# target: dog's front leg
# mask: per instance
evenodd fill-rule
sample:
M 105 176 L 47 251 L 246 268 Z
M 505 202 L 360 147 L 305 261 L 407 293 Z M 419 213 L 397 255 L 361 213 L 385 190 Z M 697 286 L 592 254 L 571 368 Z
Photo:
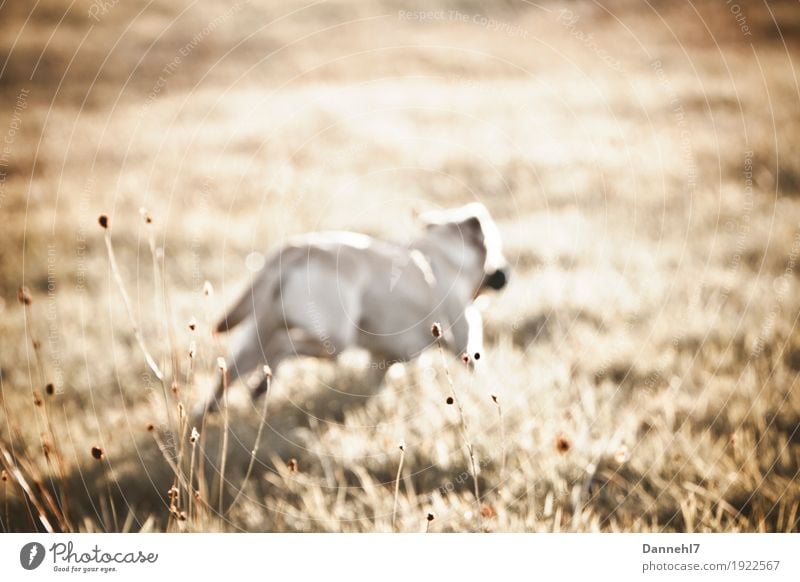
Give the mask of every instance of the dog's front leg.
M 474 305 L 470 305 L 465 309 L 464 318 L 467 324 L 467 344 L 466 351 L 474 367 L 478 367 L 483 360 L 484 353 L 483 334 L 483 323 L 482 316 L 478 308 Z
M 452 350 L 460 357 L 467 355 L 469 359 L 469 363 L 471 368 L 480 362 L 483 356 L 483 324 L 482 317 L 478 309 L 474 305 L 466 306 L 464 311 L 460 316 L 456 318 L 450 329 L 452 336 Z

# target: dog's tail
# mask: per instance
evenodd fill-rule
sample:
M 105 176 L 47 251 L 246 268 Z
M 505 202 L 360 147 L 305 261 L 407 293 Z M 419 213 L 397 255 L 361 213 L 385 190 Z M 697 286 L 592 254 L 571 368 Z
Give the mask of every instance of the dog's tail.
M 269 289 L 273 282 L 272 272 L 273 268 L 272 261 L 268 261 L 228 312 L 216 325 L 215 330 L 217 333 L 226 332 L 230 330 L 250 316 L 256 316 L 260 311 L 260 307 L 269 293 Z
M 241 322 L 249 315 L 253 313 L 255 305 L 254 298 L 255 285 L 251 285 L 230 310 L 218 323 L 215 328 L 216 333 L 227 332 Z

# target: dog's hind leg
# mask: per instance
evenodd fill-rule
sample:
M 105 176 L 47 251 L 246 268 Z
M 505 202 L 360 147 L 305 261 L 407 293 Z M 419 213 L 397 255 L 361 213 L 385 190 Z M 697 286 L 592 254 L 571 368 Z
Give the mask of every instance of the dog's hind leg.
M 226 369 L 220 372 L 226 376 L 221 377 L 214 392 L 203 402 L 198 403 L 193 412 L 195 417 L 201 417 L 204 413 L 215 411 L 220 407 L 226 386 L 230 387 L 239 377 L 244 377 L 266 361 L 265 351 L 262 346 L 263 339 L 258 332 L 255 320 L 251 319 L 237 331 L 228 352 L 226 363 Z

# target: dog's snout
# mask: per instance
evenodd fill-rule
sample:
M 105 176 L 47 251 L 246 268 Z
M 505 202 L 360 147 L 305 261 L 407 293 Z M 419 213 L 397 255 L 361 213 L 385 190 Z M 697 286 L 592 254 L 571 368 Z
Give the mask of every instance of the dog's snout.
M 486 284 L 490 289 L 501 290 L 507 283 L 510 275 L 510 271 L 507 267 L 498 269 L 493 272 L 486 277 Z

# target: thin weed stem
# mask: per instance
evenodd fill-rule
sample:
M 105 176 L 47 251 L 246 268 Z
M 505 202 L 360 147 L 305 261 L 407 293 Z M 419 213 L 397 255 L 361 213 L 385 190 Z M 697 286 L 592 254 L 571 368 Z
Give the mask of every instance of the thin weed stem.
M 227 454 L 229 425 L 229 414 L 227 394 L 227 367 L 223 358 L 219 358 L 219 367 L 222 373 L 223 391 L 223 420 L 222 443 L 219 462 L 220 468 L 220 472 L 218 498 L 218 507 L 220 518 L 222 518 L 224 506 L 223 507 L 224 494 L 225 474 Z
M 398 466 L 398 469 L 395 481 L 393 509 L 392 516 L 392 529 L 395 530 L 396 518 L 398 504 L 399 498 L 400 480 L 404 463 L 405 453 L 405 447 L 404 443 L 400 443 L 398 447 L 400 450 L 400 458 Z
M 188 507 L 188 515 L 189 519 L 193 519 L 193 512 L 192 514 L 194 496 L 193 473 L 197 442 L 199 435 L 195 427 L 194 429 L 193 427 L 190 439 L 191 446 L 189 473 Z
M 160 368 L 152 356 L 147 348 L 142 334 L 134 314 L 130 300 L 124 285 L 115 255 L 108 225 L 108 218 L 103 214 L 99 220 L 100 224 L 104 230 L 104 239 L 109 259 L 112 274 L 122 296 L 123 300 L 135 338 L 144 356 L 146 362 L 148 366 L 154 374 L 163 384 L 164 380 L 164 375 Z
M 496 406 L 500 431 L 501 441 L 501 462 L 500 479 L 501 487 L 505 480 L 506 465 L 507 459 L 505 430 L 503 413 L 499 398 L 495 393 L 491 395 L 492 400 Z
M 245 486 L 251 475 L 255 462 L 264 427 L 266 423 L 268 408 L 268 399 L 271 392 L 271 383 L 272 373 L 269 366 L 264 366 L 263 372 L 265 376 L 264 380 L 267 384 L 267 388 L 263 398 L 264 400 L 262 406 L 261 416 L 254 444 L 252 449 L 248 466 L 240 488 L 231 504 L 228 508 L 228 512 L 230 512 L 242 494 Z
M 8 492 L 8 475 L 5 469 L 1 469 L 0 472 L 0 481 L 2 481 L 3 487 L 4 508 L 4 512 L 3 531 L 6 532 L 10 531 L 9 513 Z
M 448 366 L 447 361 L 441 341 L 441 325 L 438 323 L 434 323 L 431 330 L 436 342 L 439 353 L 444 367 L 447 380 L 453 400 L 457 408 L 463 440 L 468 454 L 468 459 L 473 480 L 474 492 L 476 507 L 476 516 L 480 530 L 482 528 L 482 520 L 476 458 L 473 445 L 469 437 L 469 431 L 462 404 L 459 398 Z

